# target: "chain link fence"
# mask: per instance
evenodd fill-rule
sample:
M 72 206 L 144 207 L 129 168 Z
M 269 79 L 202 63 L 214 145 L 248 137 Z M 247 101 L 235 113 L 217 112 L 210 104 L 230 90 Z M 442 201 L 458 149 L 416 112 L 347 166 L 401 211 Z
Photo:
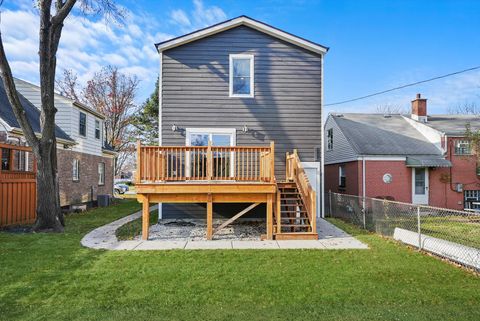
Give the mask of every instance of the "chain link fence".
M 327 216 L 341 219 L 362 228 L 381 235 L 393 238 L 407 244 L 435 254 L 463 265 L 480 271 L 480 213 L 463 211 L 397 202 L 393 201 L 335 193 L 329 192 L 325 198 L 325 212 Z

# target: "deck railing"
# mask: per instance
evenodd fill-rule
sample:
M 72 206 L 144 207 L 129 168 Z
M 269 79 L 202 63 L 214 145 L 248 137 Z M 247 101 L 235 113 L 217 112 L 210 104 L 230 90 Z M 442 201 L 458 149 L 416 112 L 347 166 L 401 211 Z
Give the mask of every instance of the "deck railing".
M 302 165 L 298 155 L 297 150 L 294 150 L 292 154 L 286 153 L 286 179 L 295 182 L 298 188 L 300 194 L 305 205 L 308 216 L 310 221 L 311 229 L 314 233 L 316 230 L 316 193 L 310 183 L 307 175 Z
M 137 183 L 148 183 L 178 181 L 245 181 L 274 182 L 274 145 L 273 141 L 269 146 L 234 146 L 230 147 L 214 146 L 209 142 L 208 146 L 142 146 L 137 142 Z

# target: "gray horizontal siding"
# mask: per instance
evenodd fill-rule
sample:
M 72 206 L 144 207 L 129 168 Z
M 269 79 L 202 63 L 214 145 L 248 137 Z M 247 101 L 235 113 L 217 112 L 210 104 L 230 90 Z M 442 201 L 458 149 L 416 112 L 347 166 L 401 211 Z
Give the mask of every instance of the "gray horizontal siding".
M 163 53 L 162 66 L 162 133 L 163 145 L 185 145 L 184 131 L 172 132 L 171 127 L 174 123 L 181 128 L 237 128 L 236 145 L 267 145 L 271 140 L 275 141 L 276 152 L 275 157 L 277 179 L 283 179 L 285 172 L 285 153 L 297 148 L 302 161 L 314 161 L 314 148 L 321 146 L 321 56 L 244 26 L 240 26 L 200 40 L 167 50 Z M 254 54 L 255 83 L 254 98 L 229 98 L 229 55 L 238 53 Z M 164 205 L 164 217 L 176 214 L 205 216 L 205 210 L 201 205 Z M 244 134 L 241 129 L 246 124 L 251 131 Z M 238 205 L 236 209 L 241 210 L 245 205 Z M 223 212 L 219 206 L 219 216 Z
M 335 121 L 333 117 L 329 116 L 326 122 L 325 127 L 325 164 L 340 163 L 347 161 L 350 161 L 358 156 L 356 151 L 353 148 Z M 326 150 L 327 142 L 327 132 L 331 127 L 333 130 L 333 149 L 329 151 Z

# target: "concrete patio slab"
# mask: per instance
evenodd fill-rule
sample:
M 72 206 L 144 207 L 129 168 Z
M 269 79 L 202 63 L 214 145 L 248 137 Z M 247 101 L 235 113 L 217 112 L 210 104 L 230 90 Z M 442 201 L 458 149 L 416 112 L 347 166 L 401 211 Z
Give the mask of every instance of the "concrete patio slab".
M 232 245 L 233 249 L 279 249 L 279 245 L 278 245 L 277 241 L 271 241 L 265 240 L 267 241 L 232 241 Z
M 325 249 L 325 247 L 323 244 L 316 240 L 281 240 L 277 241 L 278 244 L 280 249 Z
M 186 241 L 143 241 L 134 249 L 137 250 L 165 250 L 180 249 L 184 249 L 187 243 Z
M 331 249 L 368 249 L 368 246 L 352 236 L 323 219 L 318 219 L 317 224 L 317 231 L 319 235 L 319 240 L 283 240 L 279 241 L 243 240 L 214 240 L 210 241 L 204 240 L 175 240 L 169 239 L 141 241 L 143 240 L 119 241 L 116 237 L 116 230 L 121 226 L 125 224 L 141 217 L 141 211 L 140 211 L 93 230 L 82 238 L 81 243 L 83 246 L 95 249 L 120 250 L 164 250 L 185 249 L 198 250 L 203 249 L 207 250 L 218 249 L 269 249 L 273 250 L 277 249 L 316 249 L 320 250 Z M 157 208 L 156 204 L 150 208 L 151 211 Z
M 340 238 L 320 239 L 318 242 L 322 244 L 326 249 L 368 249 L 368 246 L 355 238 L 350 236 L 346 237 Z
M 195 249 L 232 249 L 232 241 L 213 240 L 211 241 L 188 241 L 185 247 L 186 250 Z

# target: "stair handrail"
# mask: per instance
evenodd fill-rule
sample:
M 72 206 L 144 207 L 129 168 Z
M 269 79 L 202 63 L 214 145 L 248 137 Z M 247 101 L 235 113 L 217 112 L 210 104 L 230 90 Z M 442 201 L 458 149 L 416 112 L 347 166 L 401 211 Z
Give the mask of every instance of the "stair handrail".
M 290 155 L 287 151 L 286 158 L 286 179 L 295 182 L 305 206 L 310 223 L 310 225 L 312 232 L 316 232 L 316 193 L 310 183 L 307 175 L 299 158 L 298 153 L 295 148 Z

